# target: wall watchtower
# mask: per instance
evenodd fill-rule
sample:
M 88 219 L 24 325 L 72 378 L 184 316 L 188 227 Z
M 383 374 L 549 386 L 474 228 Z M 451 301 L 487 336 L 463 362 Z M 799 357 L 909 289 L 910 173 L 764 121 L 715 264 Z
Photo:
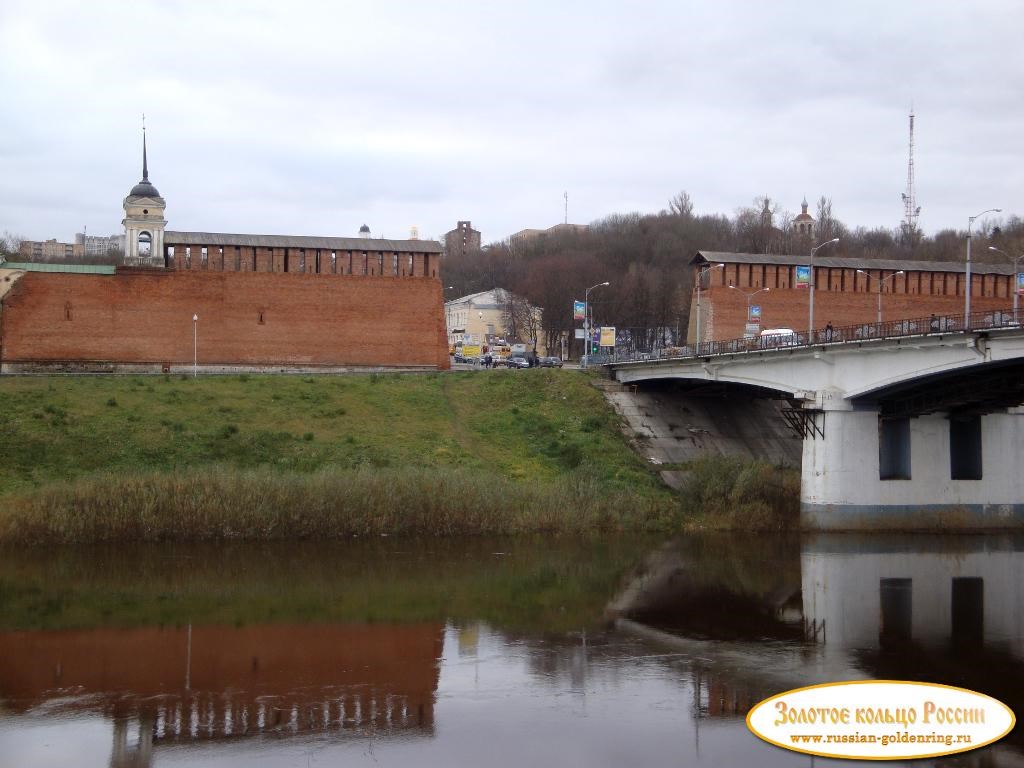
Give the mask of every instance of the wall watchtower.
M 148 177 L 148 166 L 145 129 L 143 126 L 143 173 L 142 180 L 132 188 L 123 203 L 125 217 L 122 223 L 125 229 L 125 265 L 165 268 L 164 243 L 164 233 L 167 222 L 164 216 L 166 203 Z

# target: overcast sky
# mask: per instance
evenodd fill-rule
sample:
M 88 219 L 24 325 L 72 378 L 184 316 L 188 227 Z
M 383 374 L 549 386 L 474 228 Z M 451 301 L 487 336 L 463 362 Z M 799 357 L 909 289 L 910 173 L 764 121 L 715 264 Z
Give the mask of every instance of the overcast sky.
M 466 218 L 491 242 L 526 227 L 547 227 L 562 221 L 565 190 L 570 222 L 587 223 L 611 213 L 656 212 L 679 190 L 688 190 L 699 213 L 731 213 L 765 193 L 796 214 L 802 197 L 831 196 L 835 215 L 849 225 L 894 227 L 900 222 L 907 167 L 909 107 L 916 109 L 916 177 L 922 229 L 966 228 L 967 217 L 991 206 L 1024 215 L 1024 59 L 1020 47 L 1024 5 L 1019 2 L 699 2 L 363 2 L 102 2 L 0 1 L 0 227 L 35 239 L 121 232 L 122 199 L 141 176 L 141 113 L 146 112 L 151 180 L 167 201 L 168 229 L 269 234 L 352 235 L 366 222 L 375 236 L 406 237 L 415 224 L 423 237 L 437 237 Z

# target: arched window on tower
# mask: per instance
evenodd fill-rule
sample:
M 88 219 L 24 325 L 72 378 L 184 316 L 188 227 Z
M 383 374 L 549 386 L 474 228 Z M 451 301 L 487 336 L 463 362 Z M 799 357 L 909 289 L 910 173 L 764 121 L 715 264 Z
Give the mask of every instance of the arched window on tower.
M 138 237 L 138 257 L 149 257 L 151 253 L 152 241 L 152 235 L 147 231 L 141 231 Z

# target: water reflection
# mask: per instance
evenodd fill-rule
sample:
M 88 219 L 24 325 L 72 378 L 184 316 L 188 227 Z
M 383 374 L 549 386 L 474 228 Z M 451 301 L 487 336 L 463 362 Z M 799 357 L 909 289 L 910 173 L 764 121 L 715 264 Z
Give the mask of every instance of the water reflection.
M 0 689 L 11 713 L 22 714 L 43 708 L 53 713 L 100 712 L 114 719 L 114 763 L 135 764 L 157 744 L 165 741 L 229 739 L 261 734 L 288 735 L 330 729 L 371 729 L 382 734 L 397 728 L 428 736 L 433 728 L 433 706 L 444 627 L 435 623 L 404 626 L 294 626 L 97 629 L 56 632 L 12 632 L 0 634 Z M 139 750 L 129 751 L 127 721 L 137 723 Z
M 622 765 L 809 765 L 810 759 L 766 745 L 748 733 L 742 720 L 753 703 L 780 690 L 820 682 L 876 677 L 948 683 L 988 692 L 1024 712 L 1024 599 L 1017 588 L 1024 563 L 1021 539 L 1009 537 L 883 537 L 833 535 L 810 537 L 696 537 L 665 543 L 648 540 L 581 542 L 531 540 L 228 548 L 213 559 L 205 548 L 124 552 L 7 553 L 0 571 L 0 765 L 248 765 L 256 756 L 267 766 L 347 762 L 372 765 L 551 764 Z M 998 746 L 930 763 L 946 765 L 1016 765 L 1024 762 L 1016 731 Z M 195 567 L 168 571 L 160 560 L 189 563 Z M 53 759 L 62 747 L 71 759 Z

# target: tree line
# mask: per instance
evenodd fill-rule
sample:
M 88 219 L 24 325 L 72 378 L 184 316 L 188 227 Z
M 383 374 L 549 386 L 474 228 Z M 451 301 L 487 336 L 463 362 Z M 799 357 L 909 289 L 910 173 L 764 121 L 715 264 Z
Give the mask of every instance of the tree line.
M 555 349 L 563 333 L 573 338 L 573 300 L 583 300 L 586 288 L 607 281 L 611 285 L 594 289 L 589 296 L 595 322 L 616 327 L 623 342 L 635 349 L 650 349 L 681 343 L 686 335 L 694 275 L 689 263 L 698 250 L 772 254 L 807 254 L 815 244 L 838 237 L 841 242 L 828 255 L 860 259 L 888 259 L 963 262 L 966 231 L 945 229 L 929 237 L 918 230 L 849 227 L 835 215 L 831 199 L 823 196 L 815 203 L 815 234 L 800 233 L 793 225 L 794 215 L 768 196 L 755 197 L 751 206 L 738 209 L 732 216 L 695 213 L 691 197 L 684 191 L 671 198 L 666 209 L 654 214 L 613 214 L 594 222 L 585 230 L 550 233 L 531 239 L 490 243 L 480 250 L 445 256 L 442 271 L 447 300 L 492 288 L 504 288 L 542 309 L 543 333 L 549 349 Z M 1024 221 L 1015 215 L 1005 219 L 988 218 L 975 223 L 972 257 L 979 262 L 1009 263 L 1003 256 L 987 249 L 990 244 L 1015 256 L 1024 253 Z

